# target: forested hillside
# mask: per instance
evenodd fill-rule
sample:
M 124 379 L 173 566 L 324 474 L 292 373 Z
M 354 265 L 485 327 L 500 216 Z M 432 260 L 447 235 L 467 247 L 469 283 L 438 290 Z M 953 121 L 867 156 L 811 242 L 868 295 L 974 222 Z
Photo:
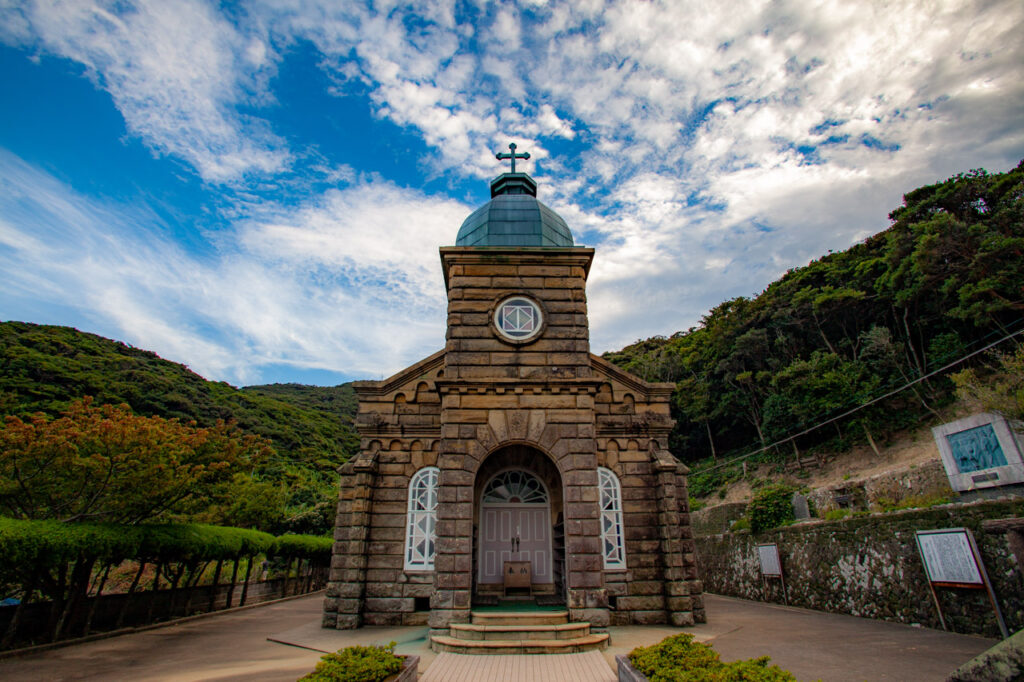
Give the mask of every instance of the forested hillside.
M 0 414 L 25 416 L 39 411 L 53 418 L 67 409 L 74 399 L 91 395 L 95 405 L 126 403 L 137 415 L 179 419 L 182 423 L 195 422 L 200 426 L 214 426 L 218 421 L 235 422 L 242 432 L 267 438 L 273 447 L 254 474 L 261 480 L 274 485 L 284 499 L 277 530 L 324 531 L 329 525 L 335 492 L 336 470 L 359 446 L 351 424 L 356 404 L 351 386 L 321 387 L 290 385 L 258 386 L 238 389 L 222 382 L 209 382 L 182 365 L 161 359 L 157 354 L 70 328 L 7 321 L 0 324 Z
M 929 374 L 975 350 L 1022 329 L 1024 309 L 1024 162 L 1002 175 L 977 170 L 906 193 L 902 206 L 890 213 L 891 227 L 844 251 L 832 253 L 785 274 L 759 295 L 726 301 L 707 313 L 697 327 L 670 336 L 646 339 L 604 357 L 649 380 L 677 382 L 673 403 L 677 422 L 671 449 L 685 462 L 750 452 L 787 438 Z M 765 457 L 791 457 L 795 451 L 826 446 L 839 451 L 857 442 L 874 445 L 883 434 L 916 422 L 953 398 L 954 388 L 944 371 L 869 407 L 767 450 Z M 1019 336 L 998 346 L 1006 353 L 1022 340 Z

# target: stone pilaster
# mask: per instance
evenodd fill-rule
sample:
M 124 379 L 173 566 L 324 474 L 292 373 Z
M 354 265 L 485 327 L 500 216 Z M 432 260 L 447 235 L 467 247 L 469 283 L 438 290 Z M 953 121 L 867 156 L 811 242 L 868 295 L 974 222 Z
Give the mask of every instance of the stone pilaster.
M 566 554 L 567 603 L 571 621 L 588 621 L 596 627 L 605 627 L 609 624 L 608 599 L 604 582 L 603 563 L 600 540 L 600 511 L 596 493 L 598 489 L 597 464 L 592 439 L 574 439 L 571 446 L 580 450 L 564 460 L 568 466 L 564 474 L 565 502 L 564 506 Z
M 457 441 L 443 439 L 439 461 L 439 499 L 436 531 L 435 582 L 430 604 L 431 612 L 428 622 L 432 630 L 443 630 L 453 624 L 470 622 L 472 568 L 473 474 L 465 470 L 466 463 L 465 444 Z
M 658 450 L 654 454 L 658 512 L 658 531 L 664 570 L 663 577 L 666 608 L 671 624 L 678 626 L 693 625 L 694 621 L 685 565 L 680 508 L 677 493 L 677 476 L 679 464 L 666 450 Z
M 324 612 L 323 626 L 339 629 L 353 629 L 361 626 L 366 584 L 367 540 L 372 509 L 372 495 L 376 473 L 376 461 L 374 453 L 364 451 L 341 468 L 341 488 L 336 519 L 331 567 Z
M 690 520 L 689 509 L 689 499 L 687 483 L 687 476 L 689 469 L 680 463 L 677 468 L 676 481 L 681 526 L 680 533 L 688 595 L 690 597 L 693 619 L 697 623 L 706 623 L 706 615 L 703 599 L 703 585 L 698 570 L 696 555 L 696 545 Z

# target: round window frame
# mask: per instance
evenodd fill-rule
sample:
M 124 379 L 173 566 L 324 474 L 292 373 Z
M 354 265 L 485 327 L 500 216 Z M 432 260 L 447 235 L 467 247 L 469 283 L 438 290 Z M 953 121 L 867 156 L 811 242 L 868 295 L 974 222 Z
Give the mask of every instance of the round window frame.
M 532 296 L 517 292 L 508 292 L 496 298 L 490 310 L 489 321 L 492 331 L 499 340 L 510 345 L 521 346 L 534 342 L 540 338 L 546 329 L 548 321 L 548 312 L 538 299 Z M 532 304 L 540 316 L 540 323 L 531 335 L 521 338 L 509 337 L 498 325 L 498 312 L 502 306 L 516 299 L 520 299 Z

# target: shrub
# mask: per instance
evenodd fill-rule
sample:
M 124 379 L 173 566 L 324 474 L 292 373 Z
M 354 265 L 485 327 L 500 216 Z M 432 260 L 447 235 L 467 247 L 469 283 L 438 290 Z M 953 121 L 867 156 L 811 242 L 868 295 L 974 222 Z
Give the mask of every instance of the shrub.
M 387 646 L 351 646 L 334 653 L 323 656 L 312 672 L 301 678 L 298 682 L 379 682 L 401 671 L 403 659 L 395 655 L 393 650 L 396 642 L 392 641 Z
M 307 535 L 287 534 L 276 538 L 270 553 L 276 556 L 293 557 L 312 559 L 330 560 L 333 544 L 333 538 Z
M 827 511 L 824 516 L 825 521 L 836 521 L 845 518 L 851 514 L 851 510 L 841 508 Z
M 795 519 L 791 501 L 795 488 L 785 484 L 776 484 L 762 489 L 755 494 L 748 506 L 746 515 L 750 522 L 752 532 L 758 533 L 775 528 L 787 522 L 791 522 Z
M 939 493 L 928 495 L 912 495 L 897 501 L 892 500 L 888 498 L 879 498 L 876 503 L 877 508 L 884 512 L 899 511 L 899 510 L 919 508 L 927 508 L 949 503 L 951 499 L 949 495 L 944 495 Z
M 723 663 L 716 652 L 708 645 L 694 641 L 690 633 L 671 636 L 652 646 L 635 648 L 628 656 L 631 664 L 652 682 L 794 682 L 796 677 L 776 666 L 769 666 L 767 656 L 749 660 Z

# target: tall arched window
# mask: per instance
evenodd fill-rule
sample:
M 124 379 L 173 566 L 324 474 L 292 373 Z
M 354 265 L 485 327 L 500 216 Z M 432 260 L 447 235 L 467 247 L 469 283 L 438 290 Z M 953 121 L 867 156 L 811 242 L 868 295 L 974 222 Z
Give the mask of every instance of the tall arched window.
M 619 480 L 611 470 L 601 467 L 598 471 L 602 549 L 604 569 L 621 570 L 626 568 L 621 490 Z
M 435 530 L 438 499 L 437 490 L 439 470 L 437 467 L 426 467 L 416 472 L 409 484 L 405 561 L 404 565 L 406 570 L 417 570 L 422 571 L 434 569 L 435 547 Z

